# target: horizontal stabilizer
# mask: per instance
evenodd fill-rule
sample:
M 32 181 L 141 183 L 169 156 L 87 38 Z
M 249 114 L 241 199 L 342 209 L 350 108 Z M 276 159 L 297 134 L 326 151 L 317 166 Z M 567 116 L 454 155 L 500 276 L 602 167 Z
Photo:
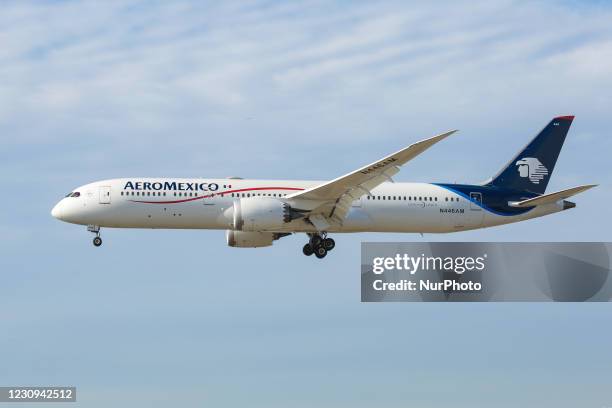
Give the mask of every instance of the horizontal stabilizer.
M 546 194 L 533 198 L 517 202 L 508 203 L 512 207 L 517 207 L 521 208 L 526 207 L 533 207 L 538 205 L 542 205 L 556 202 L 570 197 L 594 187 L 598 185 L 592 184 L 594 185 L 585 185 L 572 188 L 552 193 Z

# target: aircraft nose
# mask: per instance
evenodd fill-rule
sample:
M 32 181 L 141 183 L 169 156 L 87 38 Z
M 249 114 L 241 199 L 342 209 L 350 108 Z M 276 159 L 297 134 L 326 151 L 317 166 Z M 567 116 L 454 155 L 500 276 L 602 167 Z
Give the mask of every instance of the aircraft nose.
M 51 214 L 54 218 L 62 220 L 62 213 L 63 212 L 61 207 L 62 207 L 61 202 L 60 202 L 56 204 L 51 211 Z

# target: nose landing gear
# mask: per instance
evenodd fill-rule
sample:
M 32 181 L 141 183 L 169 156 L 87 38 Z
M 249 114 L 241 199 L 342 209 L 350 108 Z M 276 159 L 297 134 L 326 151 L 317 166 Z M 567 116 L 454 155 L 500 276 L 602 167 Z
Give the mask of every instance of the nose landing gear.
M 96 236 L 93 240 L 93 244 L 96 248 L 102 245 L 102 240 L 100 236 L 100 227 L 95 225 L 88 225 L 87 230 L 96 234 Z
M 309 234 L 310 238 L 309 243 L 304 245 L 303 250 L 304 255 L 309 256 L 313 254 L 320 259 L 324 258 L 330 250 L 331 251 L 335 246 L 335 241 L 331 238 L 327 238 L 327 233 L 320 234 Z

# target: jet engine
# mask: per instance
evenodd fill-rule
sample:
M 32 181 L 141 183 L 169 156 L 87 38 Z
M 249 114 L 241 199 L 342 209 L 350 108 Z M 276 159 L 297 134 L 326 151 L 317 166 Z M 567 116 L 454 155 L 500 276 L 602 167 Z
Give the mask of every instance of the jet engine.
M 231 208 L 232 229 L 240 231 L 276 231 L 283 228 L 284 224 L 288 223 L 294 219 L 301 218 L 304 214 L 299 211 L 293 210 L 288 204 L 273 198 L 260 198 L 259 197 L 236 200 Z
M 271 246 L 275 238 L 275 234 L 271 232 L 258 232 L 260 231 L 251 232 L 228 230 L 226 232 L 227 245 L 231 247 L 252 248 Z

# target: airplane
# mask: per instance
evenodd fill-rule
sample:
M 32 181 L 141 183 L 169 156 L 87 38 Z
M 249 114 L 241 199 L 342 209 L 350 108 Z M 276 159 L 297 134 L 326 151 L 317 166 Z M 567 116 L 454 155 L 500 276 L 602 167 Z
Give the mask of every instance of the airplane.
M 83 225 L 94 234 L 93 244 L 98 248 L 102 243 L 100 228 L 201 229 L 226 229 L 226 243 L 232 247 L 250 248 L 271 246 L 274 241 L 294 233 L 307 233 L 308 241 L 303 247 L 303 254 L 324 258 L 335 246 L 335 241 L 327 234 L 366 232 L 445 233 L 490 227 L 522 221 L 574 208 L 576 204 L 565 199 L 596 186 L 589 184 L 550 193 L 545 191 L 574 116 L 559 116 L 554 118 L 506 165 L 495 176 L 480 184 L 420 183 L 393 182 L 392 178 L 401 166 L 457 131 L 449 131 L 413 144 L 370 164 L 330 181 L 276 180 L 248 180 L 236 177 L 220 179 L 126 178 L 99 181 L 77 187 L 55 205 L 51 212 L 53 217 L 66 222 Z

